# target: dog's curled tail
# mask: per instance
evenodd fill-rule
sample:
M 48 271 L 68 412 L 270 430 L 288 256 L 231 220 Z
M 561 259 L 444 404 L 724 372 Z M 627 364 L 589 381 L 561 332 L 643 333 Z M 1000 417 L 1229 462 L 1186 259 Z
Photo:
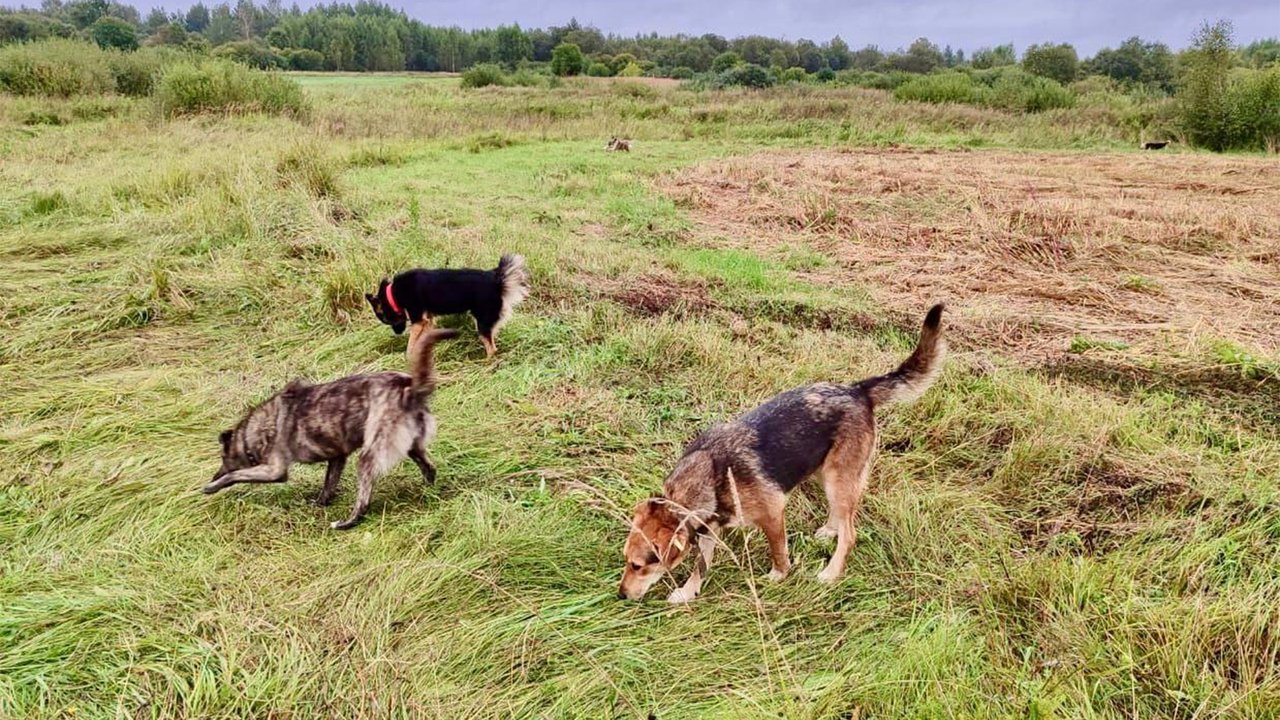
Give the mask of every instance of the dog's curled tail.
M 931 386 L 941 370 L 946 350 L 946 342 L 942 336 L 941 321 L 944 305 L 938 304 L 930 309 L 925 317 L 917 346 L 912 354 L 895 370 L 887 374 L 865 380 L 859 385 L 867 392 L 873 407 L 896 402 L 908 402 L 917 398 Z
M 430 330 L 422 333 L 417 339 L 410 356 L 411 391 L 418 397 L 424 399 L 433 393 L 437 385 L 437 378 L 434 371 L 433 354 L 434 345 L 439 341 L 457 336 L 460 331 L 450 328 L 443 328 Z
M 495 271 L 501 286 L 501 306 L 499 326 L 508 319 L 514 308 L 524 300 L 529 293 L 529 276 L 524 257 L 517 254 L 510 254 L 502 256 Z

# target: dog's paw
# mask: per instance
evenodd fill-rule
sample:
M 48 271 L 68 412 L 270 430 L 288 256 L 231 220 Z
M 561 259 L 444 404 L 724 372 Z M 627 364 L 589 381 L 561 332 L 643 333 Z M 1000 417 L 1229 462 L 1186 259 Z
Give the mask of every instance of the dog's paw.
M 223 486 L 217 483 L 209 483 L 202 488 L 202 493 L 207 495 L 217 493 Z
M 824 525 L 816 530 L 814 534 L 815 538 L 824 539 L 836 538 L 838 534 L 837 529 L 829 525 Z
M 322 494 L 315 497 L 313 501 L 314 505 L 321 507 L 329 506 L 336 497 L 333 495 L 328 495 Z
M 817 574 L 817 579 L 821 582 L 827 584 L 832 584 L 838 581 L 843 573 L 834 571 L 829 565 Z
M 785 571 L 781 571 L 777 569 L 772 569 L 765 577 L 766 580 L 772 582 L 778 582 L 786 578 L 789 573 Z
M 345 530 L 354 527 L 359 521 L 359 519 L 349 519 L 342 521 L 335 521 L 330 523 L 331 529 L 338 530 Z
M 696 591 L 688 590 L 684 587 L 680 587 L 671 592 L 667 599 L 669 603 L 676 604 L 685 604 L 696 598 L 698 594 Z

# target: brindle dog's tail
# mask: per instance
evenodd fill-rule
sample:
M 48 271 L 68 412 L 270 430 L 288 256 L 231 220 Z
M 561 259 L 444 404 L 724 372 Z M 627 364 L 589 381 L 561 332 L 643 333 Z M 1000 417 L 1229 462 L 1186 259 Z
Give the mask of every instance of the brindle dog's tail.
M 946 350 L 946 343 L 941 330 L 941 319 L 944 306 L 939 304 L 932 307 L 926 315 L 916 349 L 898 368 L 887 374 L 862 381 L 859 385 L 866 392 L 872 403 L 873 407 L 895 402 L 908 402 L 917 398 L 931 386 L 941 369 Z
M 424 399 L 430 396 L 435 390 L 437 383 L 437 378 L 434 371 L 433 356 L 434 345 L 439 341 L 457 336 L 460 331 L 450 328 L 442 328 L 430 330 L 421 334 L 410 354 L 410 374 L 412 381 L 412 390 L 419 398 Z

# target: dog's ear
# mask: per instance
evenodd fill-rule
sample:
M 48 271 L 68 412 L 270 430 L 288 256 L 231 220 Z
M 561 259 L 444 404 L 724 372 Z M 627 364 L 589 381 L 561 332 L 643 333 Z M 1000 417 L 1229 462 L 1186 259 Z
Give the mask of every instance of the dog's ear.
M 220 435 L 220 442 L 224 453 L 228 448 L 233 436 L 233 430 L 225 430 Z
M 372 294 L 366 293 L 365 296 L 370 305 L 376 309 L 377 307 L 377 297 Z

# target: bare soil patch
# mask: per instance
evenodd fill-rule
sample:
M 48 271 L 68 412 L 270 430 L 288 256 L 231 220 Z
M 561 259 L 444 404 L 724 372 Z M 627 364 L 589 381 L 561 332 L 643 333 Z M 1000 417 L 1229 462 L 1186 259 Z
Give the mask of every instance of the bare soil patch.
M 1274 159 L 1186 154 L 1088 154 L 888 149 L 806 152 L 771 152 L 703 164 L 661 180 L 660 187 L 694 215 L 698 244 L 768 251 L 801 243 L 835 260 L 837 264 L 806 273 L 814 281 L 867 286 L 884 307 L 913 316 L 934 301 L 950 302 L 961 343 L 997 347 L 1014 356 L 1039 359 L 1060 354 L 1076 336 L 1120 341 L 1135 345 L 1222 337 L 1266 355 L 1276 355 L 1280 332 L 1280 165 Z

